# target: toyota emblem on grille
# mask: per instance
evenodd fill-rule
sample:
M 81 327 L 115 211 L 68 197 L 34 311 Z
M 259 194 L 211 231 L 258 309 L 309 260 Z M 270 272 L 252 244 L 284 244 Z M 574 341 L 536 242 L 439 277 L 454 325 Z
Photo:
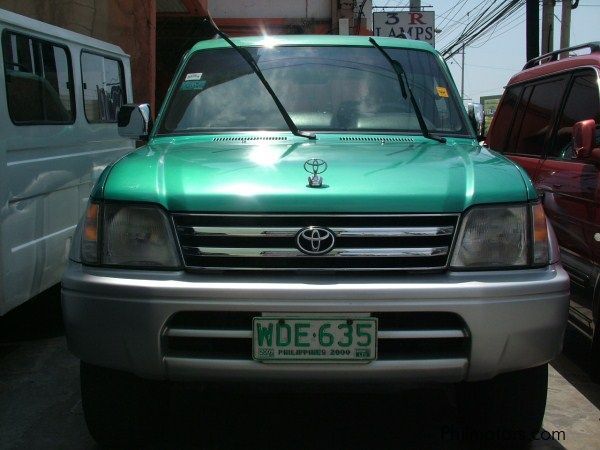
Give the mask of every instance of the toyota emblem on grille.
M 299 231 L 296 237 L 296 243 L 299 250 L 308 255 L 322 255 L 329 252 L 334 247 L 335 239 L 334 233 L 325 228 L 310 226 Z

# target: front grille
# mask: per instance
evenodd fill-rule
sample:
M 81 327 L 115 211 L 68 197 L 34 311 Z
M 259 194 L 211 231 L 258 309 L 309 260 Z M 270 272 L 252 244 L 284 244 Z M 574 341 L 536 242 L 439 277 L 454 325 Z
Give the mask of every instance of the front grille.
M 462 319 L 454 313 L 436 312 L 377 312 L 370 315 L 378 318 L 378 360 L 387 360 L 468 359 L 470 348 L 470 336 L 466 325 Z M 165 356 L 173 358 L 252 360 L 252 318 L 262 315 L 258 312 L 203 312 L 178 312 L 169 321 L 164 331 L 163 352 Z
M 188 269 L 289 270 L 315 269 L 352 270 L 439 270 L 446 267 L 458 219 L 458 214 L 438 215 L 239 215 L 215 214 L 174 214 L 174 220 L 185 264 Z M 321 255 L 307 255 L 297 247 L 296 237 L 302 229 L 314 226 L 329 230 L 335 237 L 335 245 L 328 253 Z

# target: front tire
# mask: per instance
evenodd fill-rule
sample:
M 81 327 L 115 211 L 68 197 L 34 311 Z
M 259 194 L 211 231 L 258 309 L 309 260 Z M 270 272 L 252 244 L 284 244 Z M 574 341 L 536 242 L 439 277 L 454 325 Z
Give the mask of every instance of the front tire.
M 163 383 L 141 379 L 130 374 L 81 362 L 80 369 L 81 390 L 83 411 L 88 429 L 93 438 L 99 443 L 105 446 L 131 448 L 145 444 L 155 444 L 161 440 L 166 429 L 168 406 L 168 389 Z
M 485 441 L 490 444 L 503 442 L 507 444 L 524 444 L 532 440 L 541 429 L 546 405 L 548 378 L 548 364 L 520 371 L 502 374 L 490 380 L 475 382 L 464 383 L 457 388 L 457 401 L 467 438 L 477 441 Z

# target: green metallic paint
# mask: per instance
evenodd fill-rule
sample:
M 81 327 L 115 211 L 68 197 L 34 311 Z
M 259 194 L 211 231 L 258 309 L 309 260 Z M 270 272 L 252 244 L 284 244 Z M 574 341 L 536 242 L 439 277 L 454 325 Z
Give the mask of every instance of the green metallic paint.
M 532 182 L 527 172 L 522 167 L 503 155 L 502 155 L 491 150 L 490 149 L 490 153 L 494 154 L 495 156 L 503 158 L 504 160 L 513 164 L 513 165 L 520 174 L 522 178 L 527 192 L 527 196 L 529 200 L 535 200 L 539 198 L 539 195 Z
M 214 137 L 223 138 L 227 135 L 162 137 L 153 139 L 149 144 L 128 155 L 112 168 L 103 190 L 105 200 L 157 203 L 172 211 L 224 212 L 403 213 L 429 213 L 460 212 L 474 204 L 527 201 L 530 182 L 524 178 L 513 163 L 477 145 L 474 140 L 449 138 L 446 145 L 417 136 L 413 136 L 414 142 L 344 142 L 339 139 L 348 135 L 322 134 L 314 141 L 294 137 L 288 133 L 277 133 L 276 136 L 286 136 L 288 141 L 213 142 Z M 307 187 L 307 174 L 302 166 L 309 157 L 325 159 L 329 167 L 323 175 L 326 188 L 316 189 Z M 238 134 L 230 137 L 246 136 Z
M 104 169 L 95 183 L 93 187 L 89 198 L 93 201 L 101 201 L 104 197 L 104 187 L 105 185 L 111 170 L 115 163 L 113 163 L 104 168 Z
M 286 45 L 299 46 L 358 46 L 373 47 L 369 40 L 370 36 L 352 36 L 330 35 L 279 35 L 266 37 L 262 36 L 231 38 L 236 45 L 243 47 L 270 46 L 282 46 Z M 422 41 L 382 37 L 374 37 L 377 43 L 385 47 L 413 49 L 430 51 L 432 53 L 437 53 L 431 45 Z M 219 48 L 228 48 L 229 46 L 225 40 L 221 39 L 212 39 L 200 41 L 192 47 L 190 53 L 200 50 Z
M 171 211 L 215 212 L 378 213 L 443 213 L 460 212 L 475 204 L 521 202 L 536 199 L 536 193 L 528 177 L 513 163 L 505 158 L 477 145 L 474 139 L 449 137 L 447 143 L 443 144 L 417 136 L 411 137 L 415 142 L 390 142 L 383 144 L 376 139 L 391 135 L 319 134 L 314 142 L 284 132 L 266 135 L 286 137 L 286 141 L 215 142 L 214 138 L 261 136 L 257 131 L 227 135 L 152 136 L 148 144 L 125 157 L 104 173 L 93 193 L 108 200 L 156 203 Z M 277 45 L 371 46 L 368 36 L 333 36 L 277 36 L 272 38 Z M 430 45 L 418 41 L 377 37 L 377 42 L 387 48 L 406 48 L 434 53 L 448 79 L 452 79 L 444 61 Z M 323 175 L 326 187 L 321 189 L 307 188 L 308 175 L 302 166 L 308 158 L 320 158 L 327 161 L 329 168 Z M 191 55 L 196 51 L 229 47 L 222 38 L 199 42 L 184 57 L 175 77 L 179 78 Z M 242 46 L 265 46 L 265 37 L 234 38 L 236 44 Z M 375 139 L 376 142 L 342 142 L 339 137 Z M 173 94 L 174 82 L 169 89 L 163 108 Z M 452 95 L 458 98 L 456 86 L 450 82 Z M 156 121 L 161 121 L 162 109 Z

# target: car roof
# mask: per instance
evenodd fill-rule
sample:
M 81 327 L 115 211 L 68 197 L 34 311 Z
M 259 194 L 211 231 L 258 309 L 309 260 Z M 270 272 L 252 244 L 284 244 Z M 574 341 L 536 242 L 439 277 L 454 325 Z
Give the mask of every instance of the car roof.
M 373 47 L 369 40 L 370 36 L 351 36 L 329 35 L 275 35 L 273 36 L 256 36 L 232 38 L 232 40 L 236 45 L 246 47 L 252 47 L 278 45 L 285 46 L 356 46 Z M 437 54 L 437 52 L 431 45 L 426 42 L 408 39 L 381 37 L 374 37 L 378 44 L 385 47 L 411 49 L 428 51 Z M 198 42 L 197 44 L 192 47 L 191 51 L 219 48 L 227 48 L 229 46 L 225 40 L 217 38 Z
M 544 63 L 522 71 L 514 75 L 509 81 L 508 86 L 520 83 L 550 75 L 563 71 L 586 67 L 595 67 L 600 69 L 600 52 L 593 52 L 593 53 L 565 58 L 555 61 Z

